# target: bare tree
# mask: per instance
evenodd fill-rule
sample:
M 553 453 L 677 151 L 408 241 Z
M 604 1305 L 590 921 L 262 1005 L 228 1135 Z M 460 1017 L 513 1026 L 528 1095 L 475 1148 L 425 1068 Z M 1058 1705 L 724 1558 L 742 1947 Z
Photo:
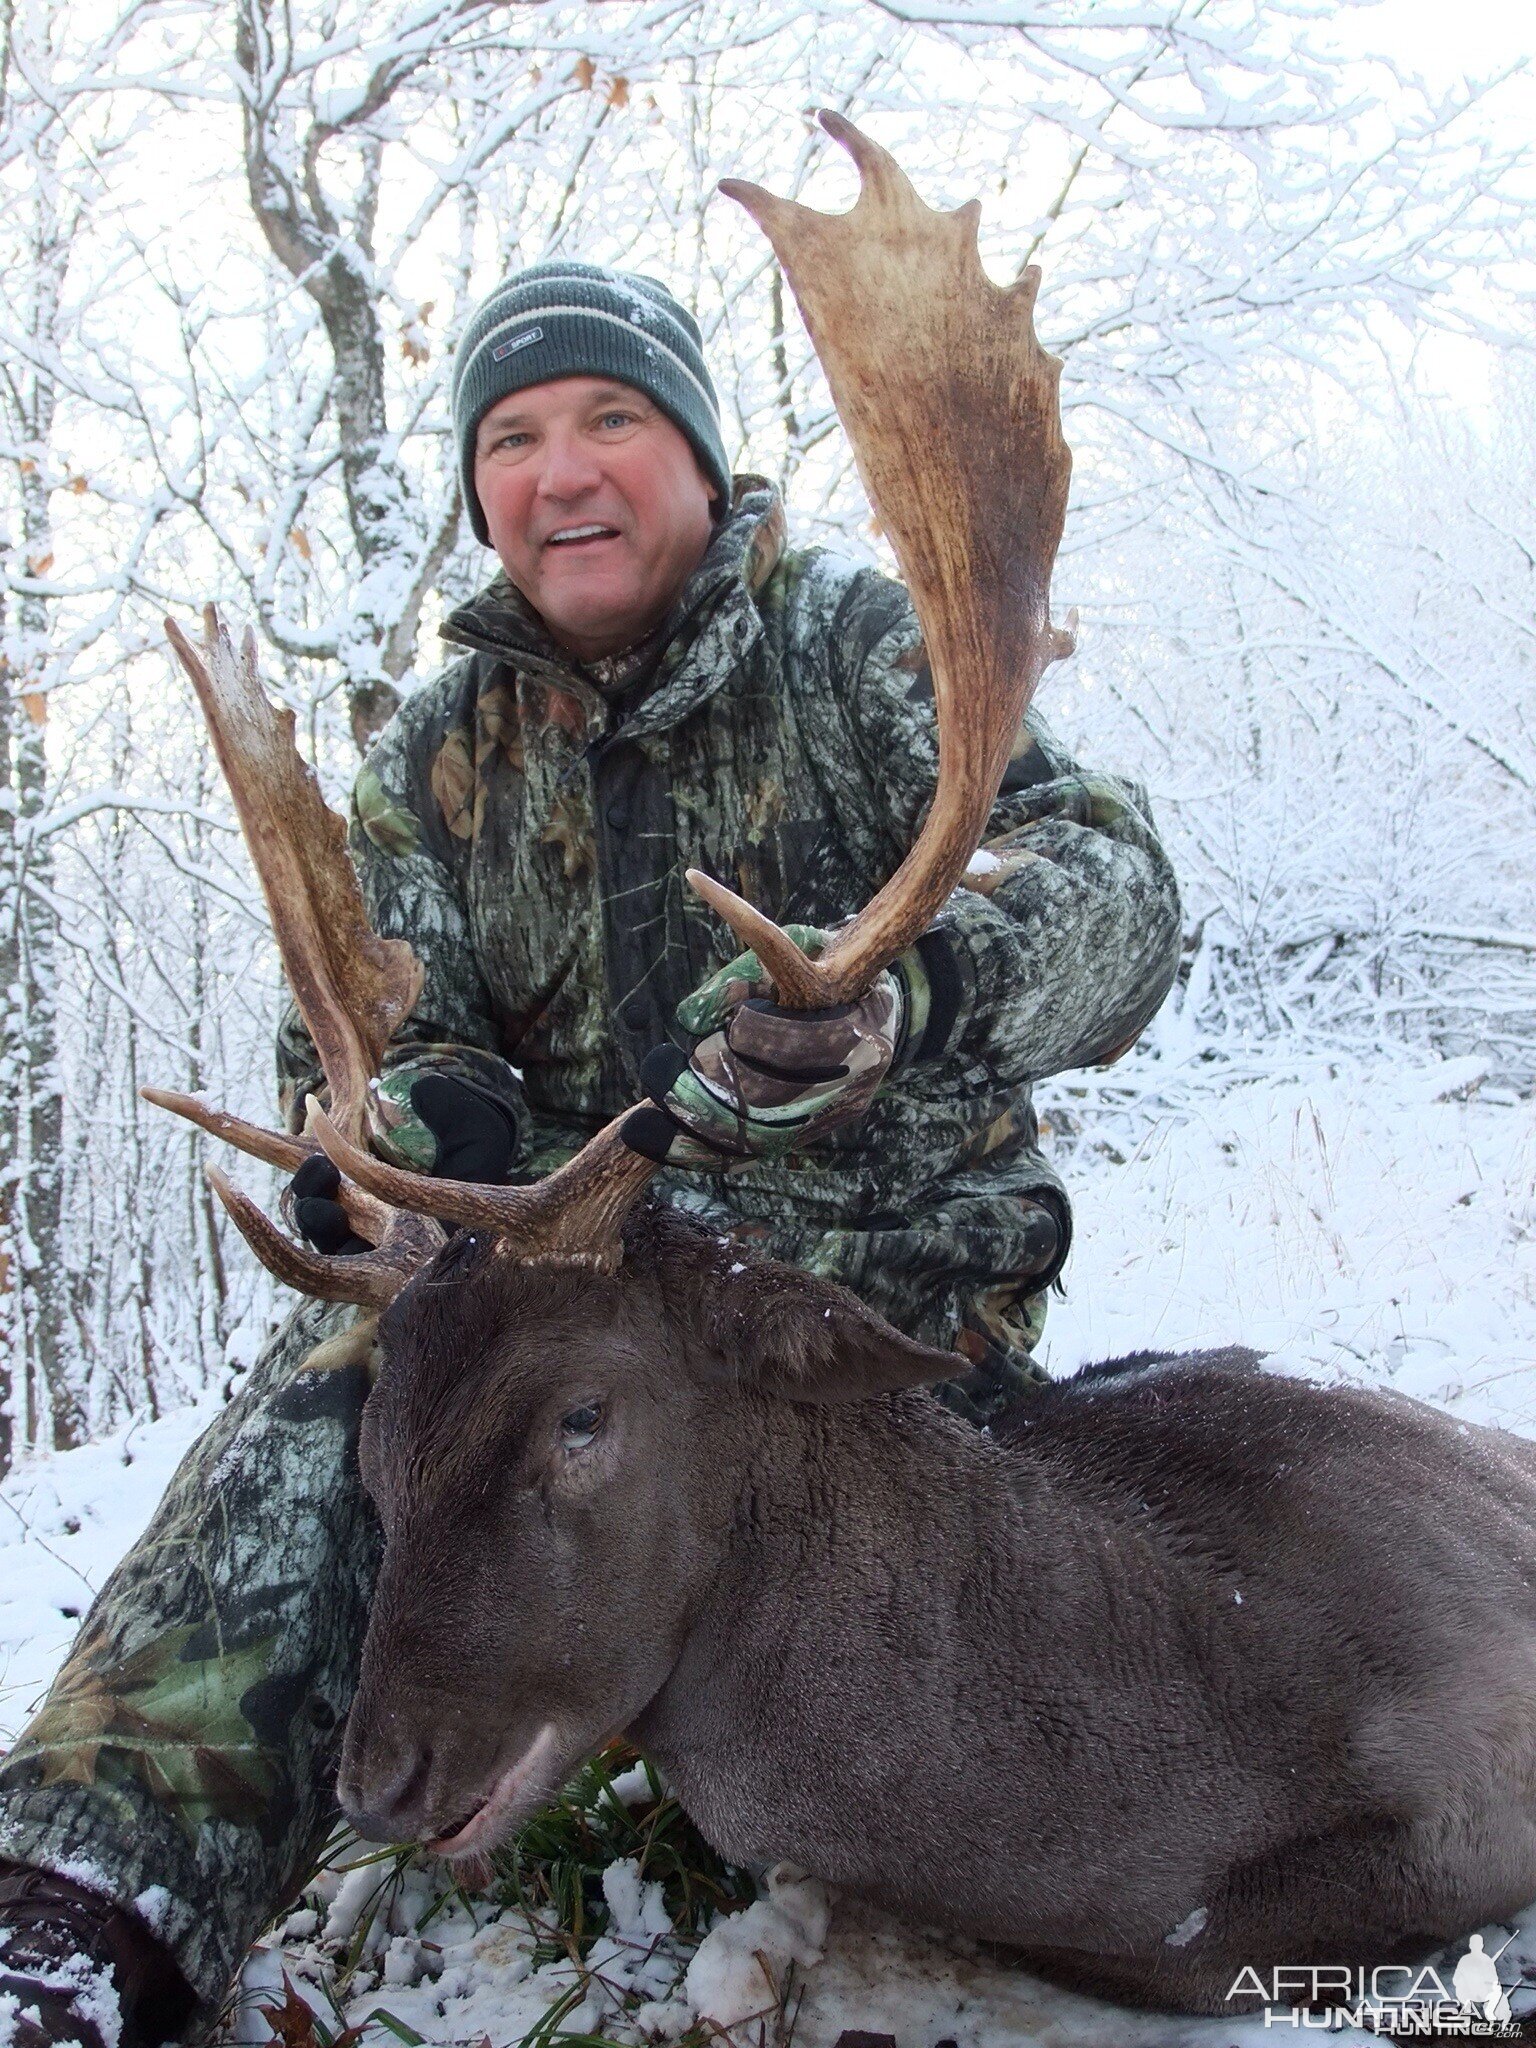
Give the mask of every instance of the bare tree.
M 3 570 L 5 641 L 0 661 L 0 1009 L 3 1013 L 4 1085 L 0 1090 L 0 1294 L 4 1309 L 4 1357 L 0 1361 L 0 1467 L 19 1443 L 76 1441 L 81 1418 L 76 1375 L 70 1371 L 67 1255 L 62 1233 L 65 1107 L 58 1018 L 59 918 L 52 832 L 55 786 L 48 742 L 51 708 L 80 651 L 107 628 L 105 616 L 60 632 L 55 500 L 87 488 L 59 443 L 60 404 L 75 379 L 66 361 L 77 316 L 67 289 L 85 222 L 106 188 L 121 125 L 99 82 L 131 38 L 140 9 L 135 0 L 98 31 L 84 33 L 75 15 L 23 0 L 6 0 L 0 11 L 0 171 L 13 203 L 5 210 L 5 271 L 11 281 L 0 353 L 0 463 L 8 531 Z

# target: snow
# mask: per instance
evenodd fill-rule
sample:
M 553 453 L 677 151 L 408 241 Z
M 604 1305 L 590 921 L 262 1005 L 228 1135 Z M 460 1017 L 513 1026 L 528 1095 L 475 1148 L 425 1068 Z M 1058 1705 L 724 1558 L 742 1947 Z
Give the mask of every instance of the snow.
M 637 1765 L 615 1775 L 610 1781 L 609 1790 L 616 1801 L 623 1806 L 642 1805 L 653 1796 L 650 1778 L 645 1765 Z
M 1052 1306 L 1048 1340 L 1052 1371 L 1142 1348 L 1184 1349 L 1239 1341 L 1266 1353 L 1272 1366 L 1328 1380 L 1367 1380 L 1447 1407 L 1464 1419 L 1536 1433 L 1536 1127 L 1529 1108 L 1478 1100 L 1473 1063 L 1394 1060 L 1370 1066 L 1341 1055 L 1313 1060 L 1298 1071 L 1225 1078 L 1200 1060 L 1167 1074 L 1152 1060 L 1116 1081 L 1113 1068 L 1097 1086 L 1140 1091 L 1116 1119 L 1097 1108 L 1065 1165 L 1081 1234 L 1072 1254 L 1066 1299 Z M 1062 1140 L 1051 1131 L 1077 1108 L 1063 1087 L 1044 1106 L 1047 1148 L 1060 1160 Z
M 1133 1349 L 1243 1342 L 1268 1350 L 1277 1369 L 1391 1385 L 1463 1416 L 1536 1434 L 1536 1131 L 1529 1103 L 1481 1093 L 1479 1063 L 1230 1047 L 1217 1056 L 1180 1047 L 1176 1013 L 1150 1052 L 1099 1075 L 1067 1077 L 1042 1095 L 1048 1147 L 1073 1188 L 1079 1224 L 1066 1299 L 1053 1304 L 1047 1342 L 1052 1371 Z M 788 2000 L 795 2048 L 832 2048 L 845 2028 L 892 2034 L 899 2048 L 1012 2048 L 1252 2048 L 1274 2036 L 1258 2019 L 1200 2021 L 1126 2012 L 1052 1988 L 953 1939 L 904 1926 L 795 1872 L 774 1872 L 758 1902 L 694 1942 L 671 1935 L 658 1887 L 626 1861 L 604 1873 L 610 1923 L 579 1965 L 538 1950 L 538 1929 L 515 1910 L 444 1898 L 440 1867 L 358 1846 L 250 1956 L 229 2038 L 255 2044 L 270 2037 L 256 2006 L 281 1997 L 285 1970 L 328 2027 L 382 2011 L 429 2042 L 519 2043 L 534 2026 L 634 2043 L 676 2040 L 706 2017 L 716 2044 L 758 2042 L 757 2014 Z M 69 1454 L 28 1460 L 0 1489 L 0 1727 L 14 1732 L 67 1646 L 84 1605 L 146 1521 L 182 1452 L 215 1411 L 215 1397 Z M 325 1990 L 337 1948 L 367 1929 L 339 2016 Z M 1164 1938 L 1175 1948 L 1198 1939 L 1206 1909 L 1196 1901 Z M 1536 1908 L 1505 1957 L 1536 1971 Z M 614 1781 L 619 1803 L 643 1803 L 651 1789 L 639 1767 Z M 391 2048 L 395 2037 L 375 2020 L 364 2048 Z M 145 1896 L 140 1908 L 153 1920 L 170 1902 Z M 1495 1951 L 1510 1929 L 1487 1931 Z
M 633 1859 L 620 1859 L 603 1871 L 602 1888 L 612 1916 L 610 1927 L 616 1934 L 630 1941 L 641 1941 L 669 1936 L 671 1924 L 660 1883 L 643 1880 L 638 1862 Z
M 41 1695 L 78 1630 L 82 1618 L 118 1558 L 140 1537 L 183 1454 L 218 1412 L 216 1388 L 199 1401 L 149 1424 L 133 1423 L 99 1441 L 60 1456 L 25 1458 L 0 1487 L 0 1744 L 8 1745 Z
M 1204 1929 L 1208 1920 L 1208 1908 L 1202 1905 L 1196 1907 L 1163 1937 L 1167 1945 L 1178 1948 L 1188 1946 Z
M 154 1885 L 144 1889 L 132 1900 L 132 1908 L 138 1918 L 157 1933 L 167 1934 L 173 1926 L 174 1902 L 170 1893 L 164 1886 Z
M 822 1961 L 830 1917 L 828 1887 L 803 1873 L 780 1866 L 766 1874 L 765 1895 L 738 1915 L 720 1919 L 706 1936 L 688 1970 L 684 1989 L 697 2017 L 727 2028 L 777 2011 L 790 1964 L 811 1967 Z
M 117 2048 L 122 2034 L 122 2016 L 117 1990 L 110 1971 L 105 1968 L 94 1968 L 82 1958 L 77 1964 L 77 1985 L 71 2003 L 73 2013 L 97 2032 L 105 2048 Z
M 122 2033 L 122 2016 L 118 1995 L 110 1971 L 81 1956 L 29 1972 L 32 1982 L 46 1991 L 69 1994 L 70 2012 L 86 2026 L 94 2028 L 105 2048 L 118 2048 Z M 26 2006 L 10 1994 L 0 1995 L 0 2048 L 9 2048 L 18 2018 L 40 2018 L 37 2006 Z
M 346 1874 L 329 1906 L 324 1931 L 326 1940 L 343 1945 L 353 1934 L 359 1921 L 390 1877 L 388 1866 L 369 1861 L 353 1868 Z M 358 1852 L 367 1852 L 372 1845 L 359 1843 Z

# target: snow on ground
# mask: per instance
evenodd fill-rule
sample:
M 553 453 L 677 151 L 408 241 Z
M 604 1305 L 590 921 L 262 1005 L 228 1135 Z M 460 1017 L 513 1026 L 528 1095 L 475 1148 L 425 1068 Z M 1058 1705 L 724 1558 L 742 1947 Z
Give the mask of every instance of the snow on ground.
M 1531 1106 L 1483 1086 L 1477 1063 L 1306 1057 L 1284 1072 L 1262 1057 L 1171 1058 L 1166 1055 L 1055 1086 L 1044 1106 L 1051 1147 L 1075 1192 L 1079 1229 L 1067 1298 L 1053 1307 L 1047 1353 L 1054 1372 L 1130 1349 L 1246 1342 L 1268 1351 L 1279 1368 L 1389 1384 L 1465 1415 L 1536 1434 L 1536 1125 Z M 407 1872 L 371 1932 L 345 2010 L 357 2022 L 381 2006 L 391 2018 L 368 2032 L 369 2048 L 403 2037 L 506 2044 L 601 2029 L 619 2040 L 675 2040 L 700 2013 L 719 2016 L 712 2039 L 769 2044 L 791 2038 L 786 2021 L 743 2018 L 786 2005 L 795 2048 L 831 2048 L 845 2027 L 893 2034 L 899 2047 L 1220 2048 L 1272 2038 L 1260 2025 L 1136 2016 L 1055 1991 L 953 1943 L 898 1927 L 848 1900 L 828 1902 L 816 1882 L 782 1873 L 748 1916 L 720 1922 L 697 1951 L 670 1936 L 655 1888 L 620 1863 L 604 1879 L 611 1924 L 582 1965 L 550 1960 L 521 1914 L 438 1903 L 430 1870 Z M 176 1461 L 213 1411 L 213 1394 L 201 1404 L 71 1454 L 32 1461 L 0 1488 L 0 1742 L 14 1732 L 67 1646 L 79 1612 L 146 1521 Z M 378 1886 L 377 1865 L 325 1879 L 314 1901 L 252 1958 L 242 1991 L 238 2038 L 269 2037 L 255 2006 L 280 1995 L 285 1968 L 324 2015 L 323 1973 Z M 1506 1955 L 1536 1980 L 1536 1913 Z
M 0 1486 L 0 1749 L 9 1745 L 61 1661 L 86 1611 L 118 1559 L 140 1536 L 184 1453 L 214 1418 L 220 1397 L 216 1387 L 196 1403 L 149 1423 L 137 1421 L 97 1442 L 63 1455 L 26 1460 Z
M 1225 1062 L 1198 1062 L 1170 1070 L 1148 1063 L 1120 1082 L 1114 1069 L 1088 1083 L 1079 1099 L 1060 1086 L 1042 1110 L 1048 1124 L 1083 1120 L 1082 1132 L 1045 1137 L 1059 1157 L 1065 1137 L 1078 1226 L 1066 1299 L 1052 1307 L 1047 1359 L 1057 1376 L 1089 1360 L 1152 1346 L 1175 1350 L 1238 1341 L 1267 1352 L 1273 1365 L 1328 1380 L 1371 1381 L 1454 1409 L 1459 1416 L 1536 1434 L 1536 1115 L 1531 1104 L 1480 1089 L 1481 1064 L 1469 1059 L 1429 1066 L 1405 1060 L 1369 1067 L 1344 1057 L 1314 1059 L 1295 1072 L 1235 1079 Z

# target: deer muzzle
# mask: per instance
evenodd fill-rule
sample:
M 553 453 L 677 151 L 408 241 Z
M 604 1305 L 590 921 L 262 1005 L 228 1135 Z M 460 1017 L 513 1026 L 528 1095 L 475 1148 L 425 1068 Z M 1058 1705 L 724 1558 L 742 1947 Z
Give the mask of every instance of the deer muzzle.
M 442 1726 L 428 1733 L 417 1716 L 392 1718 L 389 1727 L 350 1725 L 337 1784 L 338 1801 L 348 1822 L 362 1838 L 383 1842 L 422 1841 L 436 1853 L 448 1857 L 486 1854 L 516 1824 L 558 1790 L 566 1749 L 553 1722 L 542 1723 L 531 1737 L 476 1756 L 460 1729 Z

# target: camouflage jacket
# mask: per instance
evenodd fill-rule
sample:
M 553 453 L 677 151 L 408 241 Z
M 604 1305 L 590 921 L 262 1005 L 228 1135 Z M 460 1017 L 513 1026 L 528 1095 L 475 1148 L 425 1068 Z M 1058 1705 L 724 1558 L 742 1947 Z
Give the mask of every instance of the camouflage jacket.
M 407 700 L 373 748 L 355 786 L 351 848 L 377 929 L 409 940 L 425 963 L 424 993 L 392 1059 L 431 1057 L 514 1099 L 520 1070 L 528 1175 L 545 1171 L 641 1094 L 637 1064 L 659 1042 L 690 1043 L 675 1021 L 675 1005 L 738 950 L 730 933 L 685 885 L 690 865 L 725 879 L 777 921 L 832 925 L 862 906 L 897 866 L 915 836 L 937 774 L 933 700 L 920 633 L 904 586 L 820 547 L 787 548 L 781 499 L 763 478 L 741 476 L 729 515 L 658 636 L 644 677 L 617 692 L 562 652 L 504 577 L 448 620 L 443 636 L 468 651 Z M 656 1177 L 662 1194 L 803 1258 L 806 1234 L 891 1224 L 970 1190 L 1060 1188 L 1036 1149 L 1032 1079 L 1114 1056 L 1135 1038 L 1160 1005 L 1176 969 L 1179 917 L 1175 880 L 1136 786 L 1078 769 L 1031 712 L 988 826 L 988 858 L 939 913 L 960 965 L 964 999 L 945 1046 L 894 1076 L 862 1120 L 826 1135 L 806 1155 L 715 1175 L 667 1170 Z M 317 1083 L 308 1041 L 290 1017 L 278 1053 L 285 1100 Z

